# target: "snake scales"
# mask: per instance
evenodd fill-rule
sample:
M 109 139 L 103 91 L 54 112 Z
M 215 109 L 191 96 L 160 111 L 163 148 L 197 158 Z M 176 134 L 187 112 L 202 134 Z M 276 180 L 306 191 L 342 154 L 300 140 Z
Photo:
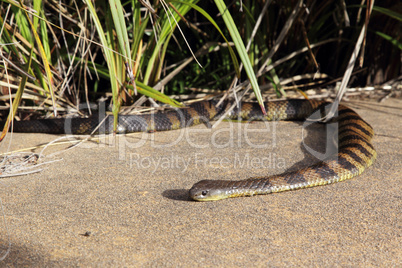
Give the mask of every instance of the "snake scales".
M 295 171 L 267 177 L 260 177 L 237 181 L 221 180 L 203 180 L 195 184 L 189 192 L 191 198 L 198 201 L 212 201 L 231 197 L 250 196 L 323 185 L 346 180 L 356 176 L 360 174 L 373 163 L 376 157 L 376 152 L 371 142 L 374 133 L 372 127 L 361 118 L 358 114 L 348 107 L 340 105 L 338 109 L 338 117 L 334 119 L 338 124 L 338 152 L 323 161 L 311 166 Z M 201 123 L 206 123 L 222 115 L 230 105 L 229 101 L 217 107 L 216 101 L 205 101 L 194 103 L 185 108 L 152 114 L 136 115 L 119 115 L 118 132 L 163 131 L 177 129 Z M 322 110 L 327 103 L 319 101 L 297 100 L 286 100 L 288 101 L 266 102 L 267 116 L 263 116 L 260 107 L 257 103 L 242 103 L 241 108 L 234 109 L 228 117 L 232 119 L 253 120 L 304 120 L 316 110 Z M 113 129 L 113 117 L 100 118 L 98 115 L 87 118 L 48 119 L 14 122 L 13 128 L 14 132 L 34 132 L 58 134 L 90 134 L 103 121 L 97 131 L 105 133 L 111 133 Z

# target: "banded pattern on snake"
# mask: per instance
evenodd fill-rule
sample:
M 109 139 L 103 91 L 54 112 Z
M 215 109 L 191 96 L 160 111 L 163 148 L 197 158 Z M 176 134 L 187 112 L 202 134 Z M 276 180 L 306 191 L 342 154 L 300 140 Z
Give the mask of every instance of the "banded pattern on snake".
M 332 120 L 338 122 L 338 152 L 323 161 L 311 166 L 295 171 L 272 176 L 251 178 L 239 181 L 221 180 L 203 180 L 193 185 L 189 192 L 191 198 L 198 201 L 211 201 L 234 197 L 258 195 L 323 185 L 346 180 L 359 175 L 375 161 L 376 153 L 371 141 L 374 134 L 372 127 L 361 118 L 358 114 L 348 107 L 340 105 L 338 109 L 338 116 Z M 119 115 L 118 132 L 163 131 L 177 129 L 203 123 L 207 124 L 221 115 L 230 107 L 231 102 L 226 102 L 219 106 L 215 100 L 194 103 L 185 108 L 152 114 L 136 115 Z M 255 120 L 304 120 L 318 109 L 324 114 L 324 106 L 329 103 L 319 101 L 297 100 L 266 102 L 267 116 L 262 115 L 260 107 L 257 103 L 242 103 L 240 108 L 235 109 L 229 114 L 229 119 Z M 113 129 L 113 117 L 100 118 L 98 115 L 87 118 L 49 119 L 14 122 L 13 128 L 14 132 L 36 132 L 58 134 L 90 134 L 98 127 L 97 133 L 111 133 Z M 101 121 L 104 122 L 98 126 Z

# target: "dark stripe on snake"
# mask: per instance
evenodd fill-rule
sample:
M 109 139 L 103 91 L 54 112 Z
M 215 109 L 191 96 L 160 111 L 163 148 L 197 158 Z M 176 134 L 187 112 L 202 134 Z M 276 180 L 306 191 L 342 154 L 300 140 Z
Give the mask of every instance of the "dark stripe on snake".
M 343 150 L 344 154 L 345 153 L 350 157 L 357 162 L 362 165 L 364 165 L 364 159 L 360 157 L 354 152 L 348 149 Z
M 367 139 L 363 138 L 360 136 L 353 134 L 351 135 L 346 135 L 339 139 L 339 144 L 347 146 L 349 144 L 348 141 L 358 140 L 363 143 L 369 147 L 371 147 L 373 150 L 372 146 Z
M 316 169 L 315 172 L 316 173 L 323 179 L 326 180 L 331 179 L 336 176 L 337 176 L 337 173 L 325 163 L 321 163 L 323 164 L 319 164 L 319 168 Z
M 362 138 L 360 133 L 355 130 L 351 128 L 344 128 L 339 130 L 338 135 L 339 137 L 352 136 L 356 136 L 360 138 Z M 366 140 L 366 138 L 364 138 L 362 139 Z
M 365 148 L 361 145 L 359 144 L 349 144 L 346 146 L 339 149 L 344 150 L 349 149 L 349 150 L 353 148 L 359 150 L 359 152 L 363 154 L 365 157 L 369 158 L 373 156 L 373 154 L 371 153 Z
M 370 131 L 365 128 L 357 123 L 353 122 L 348 122 L 346 123 L 345 124 L 345 125 L 340 126 L 340 130 L 341 129 L 348 127 L 352 127 L 358 129 L 364 133 L 366 135 L 370 137 L 372 137 L 372 133 L 370 133 Z M 363 120 L 362 123 L 364 122 L 365 123 Z
M 348 170 L 353 174 L 357 173 L 358 171 L 357 167 L 350 162 L 345 158 L 341 156 L 340 156 L 338 160 L 338 164 L 344 169 Z
M 286 176 L 284 178 L 287 183 L 291 185 L 296 184 L 303 183 L 307 182 L 306 181 L 303 174 L 301 173 L 294 172 L 290 173 Z

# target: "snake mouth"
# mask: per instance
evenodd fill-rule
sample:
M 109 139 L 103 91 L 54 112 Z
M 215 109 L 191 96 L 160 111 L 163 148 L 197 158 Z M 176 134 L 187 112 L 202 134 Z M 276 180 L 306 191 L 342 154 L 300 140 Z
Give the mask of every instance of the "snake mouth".
M 190 192 L 190 198 L 195 201 L 201 202 L 216 201 L 228 198 L 229 197 L 219 195 L 213 196 L 208 196 L 201 194 L 195 193 L 197 194 L 191 194 Z

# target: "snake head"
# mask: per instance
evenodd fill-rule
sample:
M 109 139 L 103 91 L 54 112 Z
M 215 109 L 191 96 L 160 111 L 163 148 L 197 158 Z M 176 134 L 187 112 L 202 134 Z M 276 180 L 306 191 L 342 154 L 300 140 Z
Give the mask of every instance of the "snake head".
M 214 201 L 223 199 L 228 198 L 227 191 L 223 190 L 225 188 L 218 187 L 216 186 L 220 186 L 220 182 L 224 182 L 226 181 L 208 180 L 202 180 L 193 185 L 189 192 L 190 197 L 194 200 L 199 201 Z

